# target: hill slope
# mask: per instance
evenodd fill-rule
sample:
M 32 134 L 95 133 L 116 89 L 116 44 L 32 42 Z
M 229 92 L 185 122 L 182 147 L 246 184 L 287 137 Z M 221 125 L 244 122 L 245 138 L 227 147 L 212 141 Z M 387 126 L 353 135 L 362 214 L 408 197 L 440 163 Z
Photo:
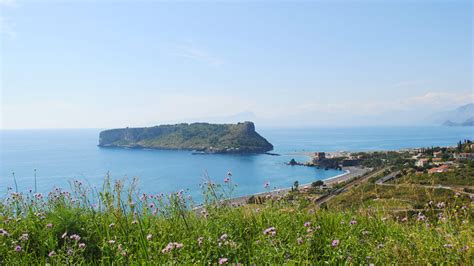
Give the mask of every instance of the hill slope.
M 263 153 L 273 149 L 273 145 L 255 131 L 255 125 L 251 122 L 245 122 L 234 124 L 216 124 L 202 123 L 167 125 L 162 125 L 153 127 L 139 128 L 129 128 L 105 130 L 100 133 L 99 146 L 104 147 L 147 148 L 160 149 L 181 149 L 202 151 L 212 153 Z

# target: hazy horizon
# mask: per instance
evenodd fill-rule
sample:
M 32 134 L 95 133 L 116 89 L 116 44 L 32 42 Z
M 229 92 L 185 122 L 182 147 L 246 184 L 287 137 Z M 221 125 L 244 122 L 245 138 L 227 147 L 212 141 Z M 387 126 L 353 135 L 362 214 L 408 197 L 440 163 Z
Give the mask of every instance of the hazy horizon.
M 431 124 L 425 119 L 436 112 L 451 110 L 462 105 L 474 102 L 472 56 L 472 1 L 433 2 L 381 1 L 229 2 L 106 1 L 99 3 L 91 1 L 46 1 L 0 0 L 1 72 L 1 129 L 102 128 L 145 126 L 185 122 L 233 122 L 250 120 L 260 127 L 380 126 Z

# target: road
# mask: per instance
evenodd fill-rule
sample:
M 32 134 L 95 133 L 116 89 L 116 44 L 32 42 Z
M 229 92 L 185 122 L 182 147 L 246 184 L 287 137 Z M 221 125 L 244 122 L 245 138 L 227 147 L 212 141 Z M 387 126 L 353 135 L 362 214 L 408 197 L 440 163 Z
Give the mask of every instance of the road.
M 332 192 L 317 199 L 316 200 L 316 204 L 320 205 L 327 202 L 336 196 L 348 190 L 354 186 L 361 183 L 365 182 L 369 179 L 382 173 L 389 168 L 383 168 L 381 169 L 376 171 L 361 178 L 354 180 L 354 181 L 347 184 L 343 187 Z

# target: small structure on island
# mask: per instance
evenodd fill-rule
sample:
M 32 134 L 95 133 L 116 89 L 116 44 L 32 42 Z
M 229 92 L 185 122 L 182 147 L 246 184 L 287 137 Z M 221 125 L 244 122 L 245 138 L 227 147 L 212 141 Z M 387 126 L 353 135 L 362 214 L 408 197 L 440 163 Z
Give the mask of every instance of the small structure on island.
M 326 159 L 326 155 L 325 152 L 315 152 L 314 154 L 313 161 L 312 159 L 313 163 L 313 164 L 317 165 L 319 162 L 325 159 Z

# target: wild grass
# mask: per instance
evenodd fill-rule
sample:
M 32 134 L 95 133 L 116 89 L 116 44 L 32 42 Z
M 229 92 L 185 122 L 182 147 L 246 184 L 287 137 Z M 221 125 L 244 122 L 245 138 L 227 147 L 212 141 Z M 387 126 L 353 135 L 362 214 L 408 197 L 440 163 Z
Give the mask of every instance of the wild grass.
M 179 264 L 297 264 L 385 264 L 392 263 L 409 264 L 472 263 L 473 233 L 469 204 L 459 208 L 444 201 L 427 204 L 424 211 L 402 218 L 393 217 L 380 209 L 364 208 L 339 210 L 318 208 L 303 195 L 297 195 L 290 200 L 274 196 L 259 205 L 234 206 L 227 200 L 235 186 L 229 176 L 221 186 L 210 181 L 203 184 L 204 204 L 196 209 L 196 204 L 182 191 L 166 195 L 149 195 L 138 192 L 136 180 L 130 182 L 105 180 L 103 188 L 98 192 L 86 187 L 79 181 L 74 181 L 70 193 L 57 188 L 47 195 L 32 192 L 18 193 L 10 190 L 0 205 L 0 264 Z

